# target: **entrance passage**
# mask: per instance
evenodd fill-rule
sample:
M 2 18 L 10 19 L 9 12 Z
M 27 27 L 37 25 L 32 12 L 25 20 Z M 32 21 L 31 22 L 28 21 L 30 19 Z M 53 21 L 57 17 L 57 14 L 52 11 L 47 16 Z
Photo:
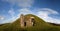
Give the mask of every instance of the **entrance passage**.
M 35 21 L 32 17 L 31 21 L 33 26 L 35 25 Z
M 24 26 L 26 26 L 26 22 L 24 22 Z

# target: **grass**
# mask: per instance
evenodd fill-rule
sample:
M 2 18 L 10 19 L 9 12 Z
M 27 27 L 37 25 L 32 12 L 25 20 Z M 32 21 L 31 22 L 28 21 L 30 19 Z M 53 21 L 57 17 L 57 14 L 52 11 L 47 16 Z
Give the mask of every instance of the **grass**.
M 35 26 L 25 28 L 21 28 L 20 25 L 20 18 L 15 21 L 15 22 L 2 25 L 1 27 L 0 25 L 0 31 L 60 31 L 60 26 L 54 26 L 47 23 L 42 19 L 34 15 L 31 14 L 25 15 L 25 17 L 29 16 L 27 17 L 32 16 L 35 18 Z M 27 19 L 27 18 L 26 17 L 26 19 Z

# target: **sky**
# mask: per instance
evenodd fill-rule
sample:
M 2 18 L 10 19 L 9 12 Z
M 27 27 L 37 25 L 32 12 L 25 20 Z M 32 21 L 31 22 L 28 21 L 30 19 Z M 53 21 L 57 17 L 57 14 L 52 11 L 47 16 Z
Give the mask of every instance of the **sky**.
M 60 24 L 60 0 L 0 0 L 0 24 L 7 23 L 12 23 L 13 22 L 20 17 L 21 14 L 25 14 L 23 15 L 29 14 L 33 14 L 39 17 L 40 19 L 41 17 L 44 21 L 54 23 Z

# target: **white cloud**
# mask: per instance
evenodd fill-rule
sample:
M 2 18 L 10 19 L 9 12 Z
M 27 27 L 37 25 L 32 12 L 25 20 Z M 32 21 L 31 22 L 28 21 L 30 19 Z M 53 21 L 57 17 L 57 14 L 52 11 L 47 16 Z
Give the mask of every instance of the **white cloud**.
M 23 7 L 31 7 L 32 3 L 33 5 L 33 0 L 18 0 L 18 6 Z
M 34 13 L 27 8 L 24 8 L 22 9 L 17 10 L 21 13 L 19 14 L 32 14 Z
M 15 12 L 13 8 L 12 8 L 8 12 L 11 17 L 11 19 L 8 19 L 9 21 L 6 22 L 12 22 L 16 20 L 16 16 L 14 16 L 15 15 Z M 11 20 L 11 21 L 10 21 Z
M 15 12 L 13 8 L 11 8 L 8 12 L 11 17 L 12 18 L 8 19 L 9 20 L 5 22 L 10 22 L 11 23 L 15 21 L 15 20 L 19 18 L 17 16 L 16 18 L 17 14 L 15 17 Z
M 24 8 L 27 7 L 31 7 L 32 3 L 33 5 L 34 0 L 1 0 L 4 1 L 11 3 L 12 5 L 16 5 L 15 4 L 19 6 Z
M 39 10 L 46 12 L 47 12 L 51 14 L 60 14 L 56 11 L 48 8 L 43 8 Z
M 58 19 L 51 17 L 48 15 L 54 14 L 58 15 L 59 13 L 57 11 L 47 8 L 43 8 L 41 9 L 37 9 L 38 11 L 36 15 L 43 19 L 47 22 L 56 23 L 60 23 L 60 20 L 59 22 L 60 19 Z
M 4 16 L 0 16 L 0 20 L 4 20 L 6 18 Z
M 7 12 L 13 17 L 15 13 L 14 10 L 15 9 L 11 9 Z
M 7 2 L 11 4 L 11 8 L 13 8 L 13 6 L 17 5 L 18 6 L 22 8 L 23 9 L 18 9 L 20 13 L 17 15 L 17 18 L 14 16 L 15 12 L 14 13 L 14 9 L 10 9 L 8 12 L 11 16 L 12 17 L 11 20 L 12 20 L 16 19 L 21 16 L 19 15 L 23 13 L 26 14 L 31 14 L 32 12 L 28 9 L 27 8 L 31 7 L 33 5 L 34 1 L 35 0 L 3 0 L 1 1 Z

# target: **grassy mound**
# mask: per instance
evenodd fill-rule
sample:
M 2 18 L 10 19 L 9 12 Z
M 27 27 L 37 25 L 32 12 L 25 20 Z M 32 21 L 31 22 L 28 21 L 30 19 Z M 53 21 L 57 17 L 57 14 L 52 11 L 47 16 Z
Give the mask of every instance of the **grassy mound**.
M 54 26 L 47 23 L 43 20 L 40 18 L 36 16 L 31 14 L 27 14 L 26 16 L 25 14 L 25 17 L 29 16 L 33 16 L 35 19 L 35 26 L 25 28 L 21 28 L 20 25 L 20 18 L 19 18 L 14 22 L 10 24 L 7 24 L 0 26 L 0 31 L 60 31 L 60 26 Z M 27 17 L 26 19 L 28 19 Z

